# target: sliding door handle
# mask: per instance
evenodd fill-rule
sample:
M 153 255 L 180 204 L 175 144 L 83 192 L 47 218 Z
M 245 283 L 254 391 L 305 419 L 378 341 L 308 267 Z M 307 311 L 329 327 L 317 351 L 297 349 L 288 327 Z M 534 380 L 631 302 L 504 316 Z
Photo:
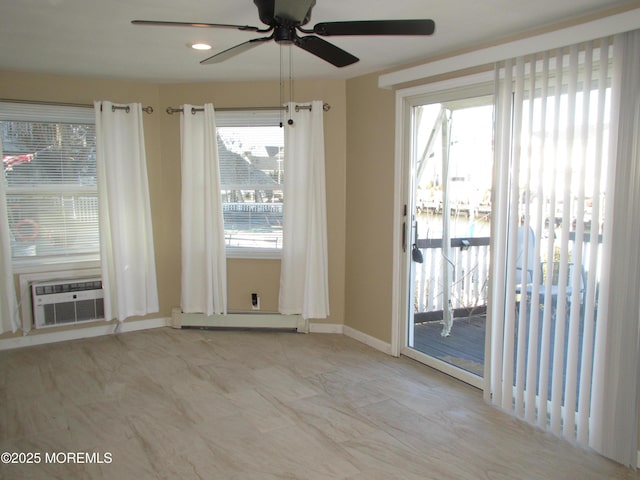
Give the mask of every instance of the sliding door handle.
M 406 222 L 403 222 L 402 227 L 402 247 L 404 253 L 405 251 L 405 254 L 407 250 L 406 233 Z

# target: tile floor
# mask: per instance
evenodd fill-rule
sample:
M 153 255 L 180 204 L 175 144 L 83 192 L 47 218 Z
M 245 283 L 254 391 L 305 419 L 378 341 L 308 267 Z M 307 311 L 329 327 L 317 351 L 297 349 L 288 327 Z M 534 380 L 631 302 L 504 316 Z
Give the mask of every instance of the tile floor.
M 527 425 L 484 403 L 480 392 L 410 360 L 392 358 L 341 335 L 232 331 L 177 330 L 166 328 L 0 352 L 0 451 L 41 456 L 38 464 L 0 464 L 0 479 L 228 479 L 348 479 L 352 480 L 403 479 L 463 480 L 468 479 L 640 479 L 634 472 Z

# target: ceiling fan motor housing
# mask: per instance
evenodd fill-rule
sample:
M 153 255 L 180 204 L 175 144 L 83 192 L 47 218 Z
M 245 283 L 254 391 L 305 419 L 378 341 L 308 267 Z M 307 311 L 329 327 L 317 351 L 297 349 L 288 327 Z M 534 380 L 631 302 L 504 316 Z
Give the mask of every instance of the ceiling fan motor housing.
M 260 19 L 265 25 L 274 26 L 282 22 L 289 23 L 294 26 L 306 25 L 310 20 L 312 10 L 316 0 L 253 0 L 258 10 Z M 305 8 L 308 4 L 308 8 L 302 16 L 299 8 Z M 288 14 L 283 12 L 291 12 Z
M 279 44 L 292 44 L 296 35 L 294 26 L 282 25 L 277 25 L 274 29 L 273 37 L 275 41 Z

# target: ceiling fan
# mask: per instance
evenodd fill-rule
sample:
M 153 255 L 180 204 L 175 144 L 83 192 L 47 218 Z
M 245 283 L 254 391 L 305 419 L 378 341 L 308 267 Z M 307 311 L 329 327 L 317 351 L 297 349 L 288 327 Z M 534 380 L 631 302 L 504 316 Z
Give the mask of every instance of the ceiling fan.
M 281 44 L 292 44 L 338 67 L 344 67 L 359 61 L 357 57 L 318 36 L 362 35 L 432 35 L 435 30 L 435 23 L 431 19 L 353 21 L 325 22 L 316 24 L 311 30 L 302 27 L 309 22 L 316 0 L 254 0 L 261 21 L 267 28 L 243 25 L 143 20 L 132 20 L 132 24 L 136 25 L 197 27 L 204 28 L 223 28 L 260 33 L 270 33 L 269 36 L 251 39 L 212 56 L 200 62 L 202 64 L 213 64 L 221 62 L 271 40 Z M 301 37 L 298 32 L 305 34 Z

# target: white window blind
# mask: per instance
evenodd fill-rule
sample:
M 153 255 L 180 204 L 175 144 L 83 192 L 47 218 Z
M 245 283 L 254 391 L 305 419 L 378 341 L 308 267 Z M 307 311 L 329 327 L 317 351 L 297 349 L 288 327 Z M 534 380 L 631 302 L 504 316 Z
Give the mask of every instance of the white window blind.
M 93 110 L 89 108 L 0 102 L 0 122 L 4 178 L 6 189 L 12 259 L 65 257 L 99 253 L 99 237 L 95 145 L 95 131 Z
M 266 110 L 246 111 L 216 111 L 216 117 L 225 235 L 227 250 L 234 252 L 281 250 L 282 246 L 282 211 L 284 199 L 283 183 L 284 179 L 284 130 L 279 126 L 281 119 L 281 110 Z

